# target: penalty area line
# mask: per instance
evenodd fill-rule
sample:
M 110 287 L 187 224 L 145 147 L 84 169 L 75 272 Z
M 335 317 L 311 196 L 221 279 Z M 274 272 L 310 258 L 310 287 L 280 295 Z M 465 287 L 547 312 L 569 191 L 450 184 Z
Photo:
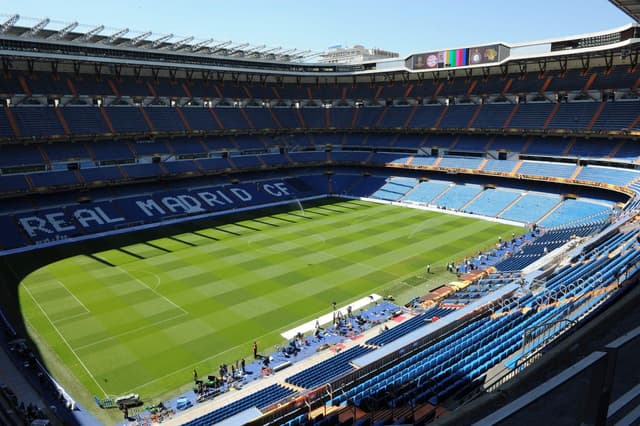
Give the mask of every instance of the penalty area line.
M 131 330 L 130 330 L 114 335 L 74 348 L 79 351 L 112 340 L 131 334 L 137 333 L 146 329 L 157 326 L 166 322 L 172 321 L 183 317 L 189 315 L 186 313 L 182 313 L 175 316 L 169 317 L 151 324 L 144 325 Z
M 152 292 L 157 296 L 163 299 L 169 303 L 183 312 L 185 314 L 189 314 L 186 310 L 169 299 L 165 296 L 161 294 L 155 289 L 151 287 L 128 271 L 117 265 L 116 268 L 125 274 L 132 278 L 140 284 L 148 289 Z
M 29 289 L 25 285 L 24 287 L 25 290 L 30 297 L 38 307 L 44 316 L 54 329 L 58 335 L 86 372 L 93 381 L 98 387 L 105 397 L 109 396 L 108 395 L 103 388 L 90 371 L 75 351 L 71 346 L 67 340 L 52 321 L 46 312 L 40 304 L 34 297 Z
M 85 309 L 86 313 L 91 313 L 91 312 L 82 301 L 80 301 L 78 297 L 67 288 L 60 280 L 57 280 L 55 281 L 61 285 L 78 303 Z

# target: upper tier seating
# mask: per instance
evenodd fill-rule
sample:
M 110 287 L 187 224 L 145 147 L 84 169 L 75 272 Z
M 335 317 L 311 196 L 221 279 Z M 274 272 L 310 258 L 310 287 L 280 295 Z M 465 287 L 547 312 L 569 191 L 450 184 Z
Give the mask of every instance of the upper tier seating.
M 0 138 L 13 138 L 15 135 L 7 116 L 6 107 L 4 108 L 0 108 Z
M 635 100 L 633 101 L 626 101 L 610 102 L 606 103 L 598 118 L 593 126 L 594 130 L 627 130 L 636 119 L 640 113 L 640 102 Z M 636 125 L 634 129 L 638 129 L 638 125 Z
M 589 102 L 583 102 L 561 103 L 553 118 L 549 124 L 548 128 L 553 129 L 585 129 L 593 117 L 599 106 L 599 103 L 591 101 Z
M 171 81 L 170 79 L 164 78 L 158 78 L 153 80 L 148 82 L 148 83 L 158 96 L 167 97 L 183 97 L 187 95 L 183 87 L 183 82 L 180 80 Z
M 306 128 L 313 128 L 318 129 L 327 127 L 326 118 L 326 114 L 327 110 L 323 108 L 315 107 L 311 108 L 304 108 L 300 109 L 303 120 Z
M 518 109 L 509 124 L 508 128 L 535 129 L 539 129 L 543 128 L 546 121 L 554 107 L 554 104 L 550 103 L 529 103 L 525 104 L 520 104 Z
M 111 132 L 103 117 L 101 109 L 96 107 L 76 106 L 68 106 L 60 109 L 69 128 L 72 133 L 78 135 L 86 135 L 107 133 Z
M 581 91 L 585 87 L 591 76 L 592 72 L 583 73 L 581 70 L 569 70 L 563 73 L 558 72 L 553 74 L 549 73 L 552 78 L 546 90 L 547 91 Z
M 458 105 L 445 106 L 439 105 L 349 108 L 304 108 L 218 107 L 214 108 L 153 106 L 144 107 L 116 106 L 101 108 L 89 105 L 73 105 L 62 107 L 31 105 L 11 107 L 0 112 L 0 137 L 11 138 L 18 136 L 28 136 L 41 137 L 74 135 L 87 136 L 113 132 L 122 133 L 213 131 L 225 129 L 300 129 L 361 128 L 365 129 L 426 128 L 500 128 L 516 106 L 510 104 Z M 593 126 L 593 130 L 626 130 L 633 125 L 640 130 L 640 120 L 636 123 L 640 108 L 640 101 L 620 101 L 604 104 L 595 102 L 545 103 L 517 104 L 517 112 L 509 122 L 508 128 L 543 129 L 549 120 L 548 129 L 587 130 L 600 105 L 604 107 Z M 519 152 L 527 143 L 526 138 L 516 144 L 516 137 L 495 137 L 489 149 L 507 149 Z M 564 149 L 546 152 L 544 148 L 546 144 L 529 146 L 530 153 L 537 153 L 558 155 L 563 153 Z M 482 151 L 488 144 L 472 146 L 462 144 L 459 149 Z M 15 122 L 15 128 L 7 114 L 11 114 Z M 549 121 L 554 106 L 557 110 Z M 589 155 L 579 152 L 575 155 Z
M 150 130 L 140 109 L 136 107 L 120 106 L 115 107 L 108 107 L 104 109 L 106 111 L 115 131 L 121 133 L 147 132 Z
M 109 84 L 109 80 L 104 78 L 96 78 L 96 76 L 90 75 L 79 75 L 81 76 L 74 77 L 70 79 L 73 85 L 79 94 L 82 94 L 92 96 L 114 96 L 114 92 Z
M 378 122 L 384 113 L 385 109 L 381 107 L 363 107 L 358 109 L 358 113 L 356 117 L 355 123 L 355 127 L 362 128 L 375 128 L 378 126 Z
M 212 109 L 199 107 L 185 107 L 181 109 L 181 111 L 192 130 L 207 131 L 219 130 L 220 128 L 213 114 Z
M 244 109 L 252 127 L 259 129 L 276 129 L 280 127 L 275 121 L 272 114 L 271 110 L 267 108 L 257 107 L 248 107 Z
M 214 114 L 215 113 L 222 124 L 222 128 L 229 129 L 249 129 L 250 126 L 243 114 L 243 110 L 236 108 L 218 107 L 213 109 Z
M 272 110 L 276 117 L 278 121 L 282 126 L 283 128 L 292 129 L 299 128 L 303 128 L 303 126 L 299 119 L 298 114 L 297 115 L 298 110 L 294 108 L 286 107 L 288 108 L 274 108 Z
M 62 96 L 71 94 L 69 86 L 67 83 L 67 76 L 55 76 L 51 73 L 45 72 L 35 72 L 30 75 L 25 77 L 24 81 L 29 88 L 32 95 L 49 95 Z
M 468 105 L 452 105 L 448 107 L 446 113 L 439 124 L 439 128 L 466 128 L 471 119 L 479 106 L 474 104 Z
M 621 88 L 626 89 L 631 89 L 640 76 L 640 73 L 638 67 L 633 67 L 620 65 L 614 67 L 607 73 L 604 69 L 595 69 L 594 72 L 597 72 L 597 77 L 590 89 L 593 90 L 605 90 Z
M 513 110 L 515 105 L 506 103 L 508 104 L 488 104 L 482 105 L 479 112 L 471 126 L 473 128 L 502 128 L 507 119 Z
M 127 77 L 116 78 L 112 78 L 111 82 L 118 94 L 122 95 L 125 94 L 128 96 L 139 97 L 143 97 L 154 96 L 152 91 L 150 87 L 144 79 L 137 79 L 134 77 L 125 76 Z
M 413 117 L 409 124 L 409 128 L 431 128 L 435 127 L 438 119 L 443 111 L 443 107 L 440 105 L 429 105 L 425 106 L 420 106 L 417 108 Z
M 330 109 L 330 127 L 342 129 L 351 128 L 354 115 L 356 110 L 351 107 L 334 107 Z
M 20 106 L 11 108 L 14 118 L 22 136 L 41 136 L 64 135 L 65 131 L 56 113 L 56 109 L 52 107 L 26 106 Z
M 153 126 L 154 130 L 159 131 L 185 131 L 186 129 L 185 125 L 181 119 L 177 109 L 172 107 L 148 107 L 144 109 Z
M 397 107 L 387 108 L 382 116 L 382 120 L 379 127 L 386 128 L 403 128 L 413 110 L 413 107 L 407 106 L 395 106 Z

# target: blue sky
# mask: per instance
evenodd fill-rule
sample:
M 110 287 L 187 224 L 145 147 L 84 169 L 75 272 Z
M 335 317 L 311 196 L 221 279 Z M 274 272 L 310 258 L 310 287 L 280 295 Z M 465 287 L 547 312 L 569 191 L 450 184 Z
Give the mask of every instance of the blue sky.
M 153 31 L 152 39 L 168 33 L 186 36 L 192 35 L 199 39 L 231 40 L 259 45 L 281 46 L 319 51 L 333 45 L 349 45 L 360 44 L 399 52 L 403 55 L 442 48 L 470 46 L 496 41 L 517 42 L 585 33 L 614 28 L 631 22 L 631 18 L 624 14 L 606 0 L 456 0 L 452 1 L 418 0 L 393 1 L 385 0 L 241 0 L 237 1 L 197 0 L 170 1 L 162 0 L 66 0 L 60 1 L 28 0 L 14 1 L 0 0 L 0 12 L 5 16 L 17 13 L 24 17 L 39 18 L 47 17 L 57 22 L 71 22 L 76 20 L 82 24 L 93 25 L 103 24 L 108 28 L 129 28 L 140 32 Z M 24 19 L 23 25 L 36 22 Z

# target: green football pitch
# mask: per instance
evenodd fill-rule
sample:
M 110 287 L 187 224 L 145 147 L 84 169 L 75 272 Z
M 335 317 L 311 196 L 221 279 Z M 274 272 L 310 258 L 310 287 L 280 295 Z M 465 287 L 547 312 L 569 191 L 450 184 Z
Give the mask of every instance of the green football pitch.
M 455 280 L 455 276 L 445 271 L 445 265 L 494 244 L 498 236 L 523 232 L 520 228 L 474 219 L 359 201 L 341 201 L 273 213 L 257 212 L 248 218 L 113 249 L 66 258 L 32 272 L 20 283 L 20 306 L 28 328 L 50 369 L 72 393 L 81 393 L 80 401 L 86 404 L 92 394 L 100 397 L 139 393 L 144 399 L 165 398 L 189 387 L 193 367 L 201 373 L 216 372 L 220 363 L 230 363 L 240 358 L 250 358 L 252 341 L 257 340 L 261 350 L 285 342 L 280 333 L 331 311 L 333 300 L 341 306 L 373 293 L 394 295 L 399 303 L 426 293 L 434 286 Z M 431 264 L 433 274 L 425 274 L 425 264 Z

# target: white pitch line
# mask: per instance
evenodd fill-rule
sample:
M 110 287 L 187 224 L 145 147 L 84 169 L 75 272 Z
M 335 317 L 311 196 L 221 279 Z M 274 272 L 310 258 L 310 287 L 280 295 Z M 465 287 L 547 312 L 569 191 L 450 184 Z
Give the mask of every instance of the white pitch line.
M 80 346 L 75 349 L 79 351 L 108 341 L 113 340 L 126 335 L 136 333 L 148 328 L 154 327 L 163 323 L 167 322 L 183 317 L 187 315 L 187 313 L 182 313 L 175 316 L 158 321 L 154 323 L 141 326 L 135 329 L 126 331 L 103 339 Z
M 126 274 L 134 279 L 139 283 L 151 291 L 156 295 L 161 298 L 162 298 L 180 310 L 185 314 L 188 314 L 188 312 L 174 302 L 169 299 L 165 296 L 159 293 L 153 288 L 148 285 L 141 280 L 130 273 L 121 267 L 120 266 L 116 266 L 117 269 Z
M 143 270 L 139 270 L 135 269 L 137 270 L 132 270 L 132 272 L 140 272 L 144 274 L 151 275 L 155 278 L 156 282 L 155 286 L 153 288 L 155 291 L 159 287 L 161 283 L 161 279 L 156 273 L 150 272 Z
M 88 313 L 92 312 L 86 307 L 86 305 L 78 299 L 76 295 L 69 291 L 69 289 L 59 280 L 55 280 L 77 301 L 85 310 L 87 314 Z
M 104 390 L 100 384 L 96 379 L 77 354 L 63 335 L 56 326 L 51 320 L 46 312 L 42 307 L 38 301 L 34 298 L 30 290 L 25 286 L 23 286 L 25 290 L 43 314 L 47 320 L 52 326 L 56 332 L 68 348 L 73 354 L 80 364 L 98 387 L 106 398 L 108 395 Z
M 56 321 L 56 323 L 59 323 L 68 321 L 72 319 L 79 318 L 77 317 L 85 316 L 90 314 L 90 312 L 82 312 L 77 314 L 62 318 Z
M 169 377 L 182 371 L 186 368 L 190 369 L 199 365 L 216 357 L 223 355 L 236 349 L 246 344 L 248 348 L 251 341 L 242 343 L 221 352 L 218 352 L 214 355 L 210 356 L 198 361 L 193 363 L 189 366 L 183 367 L 159 377 L 157 377 L 150 381 L 130 389 L 120 394 L 127 394 L 163 379 Z M 255 338 L 251 340 L 254 341 L 258 341 L 262 338 L 272 333 L 269 332 Z

